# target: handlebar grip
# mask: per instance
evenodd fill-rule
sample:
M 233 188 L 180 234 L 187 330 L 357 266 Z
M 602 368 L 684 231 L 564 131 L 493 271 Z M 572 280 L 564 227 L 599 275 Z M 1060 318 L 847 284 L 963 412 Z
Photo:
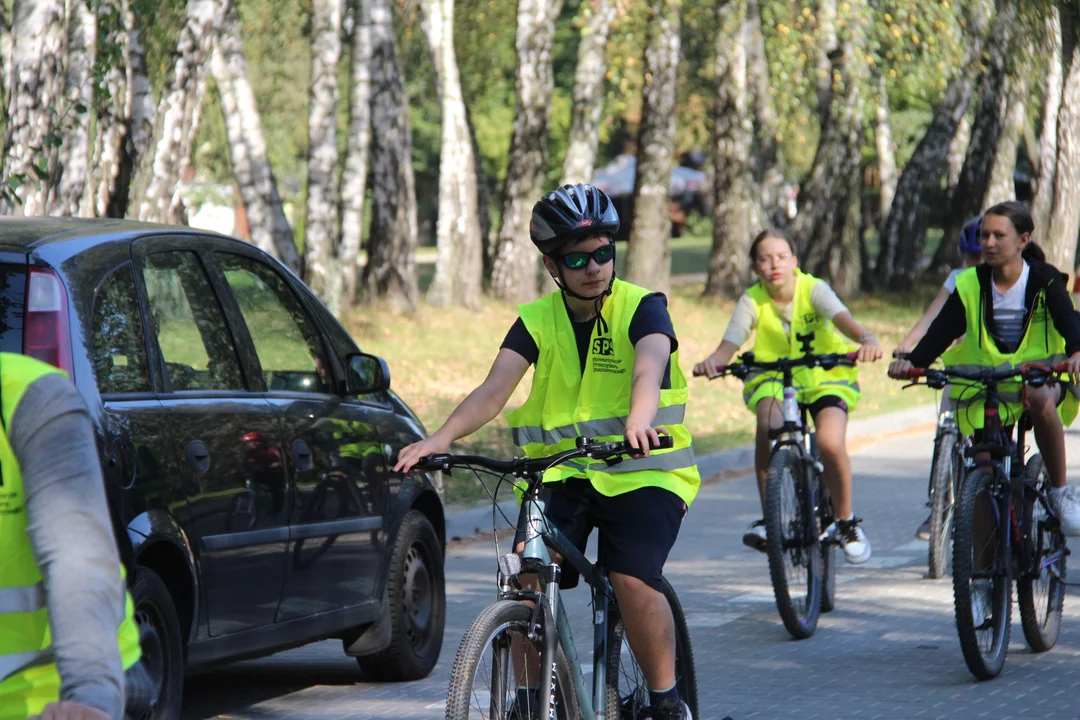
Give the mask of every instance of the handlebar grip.
M 1053 366 L 1052 371 L 1055 373 L 1064 373 L 1068 372 L 1068 363 L 1060 363 Z
M 669 435 L 660 435 L 658 438 L 658 443 L 649 449 L 671 449 L 674 445 L 674 438 Z
M 910 368 L 905 375 L 909 379 L 916 379 L 925 376 L 927 371 L 925 368 Z
M 447 454 L 436 454 L 434 455 L 422 456 L 413 467 L 413 470 L 422 471 L 432 471 L 441 470 L 450 456 Z
M 855 361 L 859 358 L 858 357 L 859 351 L 853 351 L 846 354 L 845 356 L 848 360 Z

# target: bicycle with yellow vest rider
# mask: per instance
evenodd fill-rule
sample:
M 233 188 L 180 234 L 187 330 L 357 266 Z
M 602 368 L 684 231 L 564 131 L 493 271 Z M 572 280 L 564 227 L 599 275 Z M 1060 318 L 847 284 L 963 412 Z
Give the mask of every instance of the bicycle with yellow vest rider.
M 583 552 L 592 527 L 599 528 L 599 553 L 610 576 L 631 648 L 647 682 L 647 698 L 652 718 L 686 719 L 691 711 L 677 691 L 674 615 L 664 592 L 663 567 L 700 482 L 689 433 L 683 423 L 688 386 L 678 364 L 677 342 L 664 296 L 615 278 L 613 237 L 619 225 L 618 214 L 607 195 L 589 184 L 564 186 L 544 196 L 533 208 L 529 232 L 559 290 L 519 308 L 520 316 L 507 335 L 485 381 L 460 404 L 437 432 L 402 451 L 394 471 L 409 470 L 423 456 L 446 453 L 451 443 L 479 429 L 500 412 L 531 365 L 536 368 L 526 403 L 506 415 L 516 443 L 531 458 L 550 456 L 575 447 L 576 437 L 585 436 L 600 442 L 624 439 L 643 454 L 615 465 L 585 462 L 550 468 L 543 476 L 546 519 Z M 526 653 L 528 659 L 515 664 L 518 692 L 508 718 L 528 718 L 536 706 L 537 657 Z M 576 587 L 578 573 L 568 565 L 562 570 L 560 587 Z M 672 448 L 653 452 L 660 432 L 673 438 Z M 526 537 L 517 537 L 515 545 L 519 553 Z
M 771 361 L 811 354 L 841 354 L 856 351 L 859 362 L 876 361 L 884 355 L 876 337 L 853 318 L 848 309 L 825 282 L 801 271 L 792 245 L 780 232 L 766 229 L 753 240 L 749 255 L 759 280 L 740 297 L 722 341 L 713 353 L 695 366 L 694 374 L 712 378 L 720 374 L 741 346 L 756 332 L 753 350 L 756 361 Z M 871 545 L 853 512 L 851 464 L 846 447 L 847 414 L 854 409 L 860 396 L 857 369 L 840 365 L 829 369 L 818 367 L 798 369 L 793 377 L 798 405 L 808 409 L 814 423 L 817 445 L 837 519 L 834 528 L 830 528 L 849 563 L 862 564 L 871 557 Z M 751 372 L 744 380 L 744 401 L 757 418 L 755 466 L 763 518 L 753 522 L 743 537 L 744 544 L 763 553 L 767 549 L 765 520 L 768 471 L 772 448 L 770 434 L 783 426 L 783 376 L 777 372 Z M 811 335 L 808 349 L 802 346 Z M 848 339 L 859 342 L 855 349 Z

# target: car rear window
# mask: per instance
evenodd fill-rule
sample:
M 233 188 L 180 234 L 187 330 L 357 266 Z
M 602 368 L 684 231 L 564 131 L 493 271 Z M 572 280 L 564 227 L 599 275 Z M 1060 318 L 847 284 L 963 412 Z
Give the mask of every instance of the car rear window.
M 27 278 L 27 265 L 0 264 L 0 352 L 21 354 L 23 350 L 23 340 L 25 301 Z

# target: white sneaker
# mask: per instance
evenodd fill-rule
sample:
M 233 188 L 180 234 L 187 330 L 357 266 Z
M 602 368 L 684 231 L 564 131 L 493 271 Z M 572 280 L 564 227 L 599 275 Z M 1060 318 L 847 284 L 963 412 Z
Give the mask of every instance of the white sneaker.
M 859 524 L 862 520 L 856 517 L 849 520 L 836 520 L 836 536 L 844 553 L 847 562 L 853 564 L 863 564 L 871 557 L 871 546 L 865 534 Z
M 757 520 L 751 524 L 743 536 L 743 542 L 746 546 L 761 552 L 766 552 L 766 530 L 764 520 Z
M 1062 532 L 1067 536 L 1080 536 L 1080 499 L 1074 486 L 1070 486 L 1060 493 L 1049 492 L 1050 501 L 1055 513 L 1059 518 Z

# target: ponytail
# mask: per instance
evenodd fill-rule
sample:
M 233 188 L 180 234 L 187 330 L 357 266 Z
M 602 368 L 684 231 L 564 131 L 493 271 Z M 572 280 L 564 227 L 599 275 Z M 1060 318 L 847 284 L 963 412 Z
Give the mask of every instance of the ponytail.
M 1022 258 L 1026 261 L 1030 262 L 1035 261 L 1042 263 L 1046 263 L 1046 256 L 1044 251 L 1038 244 L 1033 241 L 1029 241 L 1022 252 Z

